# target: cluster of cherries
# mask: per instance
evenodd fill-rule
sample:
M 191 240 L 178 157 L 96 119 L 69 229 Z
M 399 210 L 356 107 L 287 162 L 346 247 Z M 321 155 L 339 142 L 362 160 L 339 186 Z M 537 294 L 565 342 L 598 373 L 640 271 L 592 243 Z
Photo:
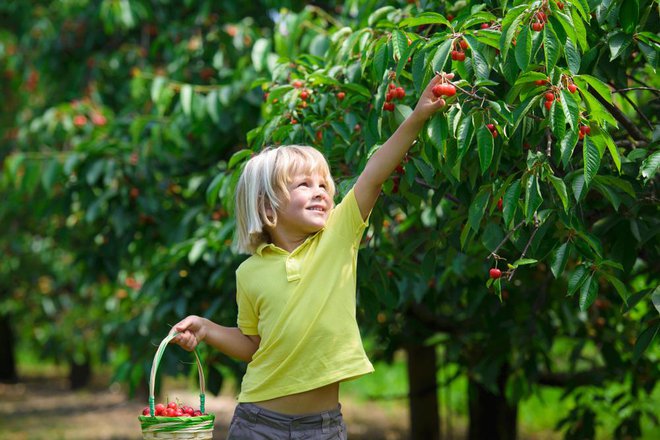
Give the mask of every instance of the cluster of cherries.
M 493 123 L 489 123 L 485 125 L 491 133 L 494 139 L 495 138 L 498 136 L 497 128 Z
M 535 13 L 536 22 L 535 20 L 531 25 L 532 30 L 536 32 L 541 32 L 544 28 L 545 24 L 547 21 L 547 16 L 544 11 L 539 11 Z
M 195 417 L 205 415 L 201 410 L 192 408 L 173 401 L 166 404 L 159 403 L 154 406 L 154 415 L 162 417 Z M 142 415 L 146 416 L 150 416 L 150 409 L 148 405 L 142 410 Z
M 403 99 L 406 94 L 404 87 L 397 87 L 393 82 L 388 85 L 389 89 L 385 96 L 385 101 L 386 101 L 383 105 L 383 111 L 389 111 L 394 112 L 395 106 L 392 101 L 395 99 Z

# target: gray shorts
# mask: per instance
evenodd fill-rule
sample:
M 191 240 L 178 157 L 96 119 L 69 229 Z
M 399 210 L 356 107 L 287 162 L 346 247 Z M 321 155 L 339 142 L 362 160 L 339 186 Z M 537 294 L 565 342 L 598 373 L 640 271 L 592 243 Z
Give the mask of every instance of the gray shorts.
M 271 411 L 250 403 L 239 403 L 235 410 L 228 433 L 227 440 L 347 440 L 347 434 L 341 411 L 341 406 L 334 410 L 308 415 L 289 415 Z

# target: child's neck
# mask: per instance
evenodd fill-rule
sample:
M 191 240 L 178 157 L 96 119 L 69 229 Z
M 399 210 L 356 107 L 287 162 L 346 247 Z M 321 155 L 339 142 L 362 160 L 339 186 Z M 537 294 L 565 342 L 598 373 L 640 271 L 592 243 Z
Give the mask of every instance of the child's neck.
M 290 253 L 291 253 L 303 243 L 311 234 L 296 234 L 284 233 L 283 231 L 279 231 L 275 228 L 269 232 L 271 239 L 271 243 L 280 248 Z

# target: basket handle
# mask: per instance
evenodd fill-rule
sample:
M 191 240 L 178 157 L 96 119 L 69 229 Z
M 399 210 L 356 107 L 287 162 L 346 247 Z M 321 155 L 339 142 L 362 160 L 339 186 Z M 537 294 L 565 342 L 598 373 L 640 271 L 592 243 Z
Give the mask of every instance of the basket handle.
M 156 373 L 163 354 L 169 342 L 179 334 L 178 332 L 171 333 L 161 341 L 154 358 L 151 370 L 149 385 L 149 404 L 150 416 L 154 418 L 155 412 L 155 385 Z M 205 414 L 205 381 L 202 366 L 197 348 L 196 347 L 193 351 L 197 365 L 200 389 L 200 411 Z

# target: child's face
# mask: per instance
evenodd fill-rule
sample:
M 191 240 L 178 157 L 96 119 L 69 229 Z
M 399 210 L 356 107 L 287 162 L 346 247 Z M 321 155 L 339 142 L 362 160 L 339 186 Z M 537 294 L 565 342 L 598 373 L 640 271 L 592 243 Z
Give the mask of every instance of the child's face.
M 282 205 L 278 211 L 277 229 L 295 234 L 313 234 L 324 227 L 333 204 L 332 199 L 328 193 L 327 183 L 323 176 L 317 173 L 299 173 L 294 175 L 287 187 L 289 194 L 289 200 Z

